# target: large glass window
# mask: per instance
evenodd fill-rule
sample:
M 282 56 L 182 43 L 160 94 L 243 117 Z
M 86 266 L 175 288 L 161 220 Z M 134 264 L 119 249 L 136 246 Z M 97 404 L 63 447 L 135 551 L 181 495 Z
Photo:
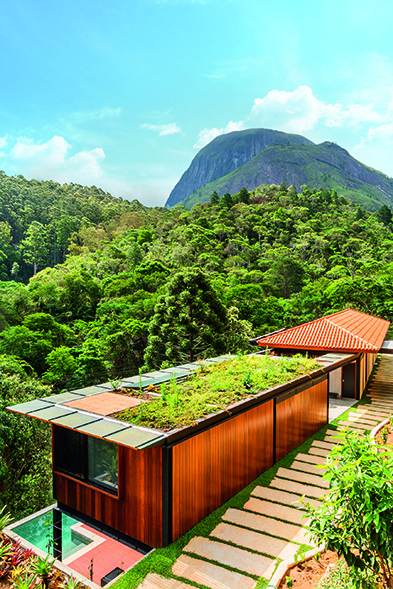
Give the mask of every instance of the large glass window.
M 65 473 L 108 491 L 117 494 L 118 484 L 118 458 L 117 445 L 107 441 L 82 434 L 73 430 L 61 427 L 55 427 L 55 454 L 54 459 L 55 465 L 55 469 Z
M 118 461 L 117 446 L 104 440 L 91 437 L 88 437 L 88 480 L 99 485 L 109 486 L 115 490 L 117 490 L 118 484 Z

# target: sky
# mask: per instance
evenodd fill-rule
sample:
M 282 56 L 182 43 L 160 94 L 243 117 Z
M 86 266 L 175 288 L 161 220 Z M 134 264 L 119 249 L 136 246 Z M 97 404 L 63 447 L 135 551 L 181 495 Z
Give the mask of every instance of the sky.
M 199 150 L 219 134 L 249 128 L 263 127 L 301 134 L 315 142 L 335 141 L 364 163 L 393 177 L 393 2 L 389 0 L 332 0 L 321 2 L 311 0 L 107 0 L 2 0 L 0 7 L 1 34 L 0 39 L 0 167 L 6 174 L 59 182 L 98 186 L 113 194 L 151 206 L 163 206 L 170 192 Z

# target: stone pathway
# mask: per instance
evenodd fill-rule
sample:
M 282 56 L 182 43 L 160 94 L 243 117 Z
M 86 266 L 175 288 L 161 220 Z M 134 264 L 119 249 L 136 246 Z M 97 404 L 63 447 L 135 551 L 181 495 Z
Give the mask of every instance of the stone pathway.
M 323 465 L 333 446 L 341 441 L 334 437 L 338 431 L 328 428 L 323 439 L 313 441 L 307 454 L 299 452 L 289 468 L 280 467 L 268 487 L 256 486 L 242 508 L 229 508 L 208 538 L 195 537 L 190 541 L 174 564 L 172 572 L 178 579 L 166 579 L 150 572 L 139 589 L 189 589 L 196 586 L 187 582 L 196 583 L 209 589 L 252 589 L 257 585 L 257 576 L 270 580 L 279 562 L 284 559 L 293 559 L 301 545 L 315 546 L 307 535 L 307 520 L 300 501 L 302 494 L 310 504 L 317 507 L 329 488 L 323 477 L 323 469 L 316 469 L 317 465 Z M 356 431 L 361 435 L 367 433 L 393 412 L 393 358 L 383 356 L 377 371 L 370 384 L 367 395 L 371 403 L 355 407 L 338 426 Z

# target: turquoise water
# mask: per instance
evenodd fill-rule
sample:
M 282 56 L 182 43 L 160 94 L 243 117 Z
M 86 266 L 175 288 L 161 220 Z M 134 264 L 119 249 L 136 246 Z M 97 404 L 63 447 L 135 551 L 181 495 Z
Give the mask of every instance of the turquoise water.
M 53 555 L 53 539 L 52 510 L 14 528 L 13 531 L 24 539 L 45 552 Z M 62 513 L 62 556 L 63 560 L 92 541 L 71 530 L 71 527 L 79 521 Z

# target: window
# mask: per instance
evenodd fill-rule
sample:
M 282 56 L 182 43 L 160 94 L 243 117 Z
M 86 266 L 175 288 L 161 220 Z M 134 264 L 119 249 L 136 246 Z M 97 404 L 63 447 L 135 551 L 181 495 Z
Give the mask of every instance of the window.
M 118 458 L 117 445 L 113 443 L 86 435 L 73 430 L 61 427 L 55 427 L 55 454 L 54 458 L 55 470 L 68 474 L 76 478 L 115 494 L 117 494 L 118 486 Z

